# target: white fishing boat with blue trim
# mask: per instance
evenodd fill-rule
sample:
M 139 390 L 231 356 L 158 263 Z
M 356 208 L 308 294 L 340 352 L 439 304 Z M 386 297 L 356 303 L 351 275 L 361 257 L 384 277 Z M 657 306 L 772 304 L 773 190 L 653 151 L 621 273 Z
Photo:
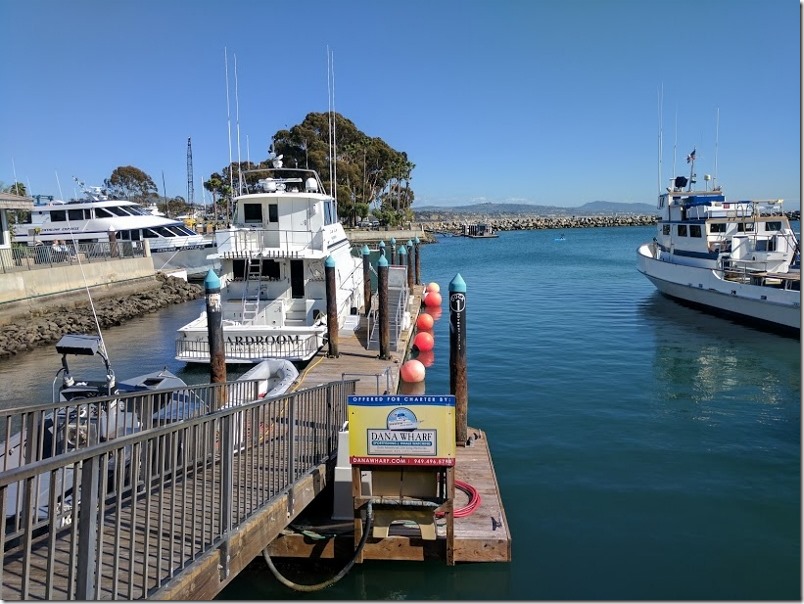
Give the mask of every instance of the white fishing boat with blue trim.
M 663 295 L 708 311 L 800 336 L 801 316 L 800 268 L 800 243 L 783 208 L 783 199 L 729 201 L 720 186 L 694 191 L 695 178 L 694 167 L 695 151 L 688 156 L 688 162 L 692 164 L 689 178 L 680 175 L 672 179 L 671 184 L 658 198 L 658 208 L 661 213 L 654 240 L 641 245 L 637 251 L 638 269 Z

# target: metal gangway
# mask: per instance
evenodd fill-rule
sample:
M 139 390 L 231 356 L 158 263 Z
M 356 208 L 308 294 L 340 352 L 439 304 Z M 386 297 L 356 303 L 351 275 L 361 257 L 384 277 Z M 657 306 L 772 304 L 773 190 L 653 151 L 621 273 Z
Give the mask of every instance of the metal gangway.
M 7 521 L 3 536 L 2 600 L 212 599 L 238 573 L 281 533 L 327 484 L 327 475 L 336 460 L 338 433 L 346 420 L 346 397 L 355 392 L 355 380 L 334 382 L 271 398 L 257 399 L 257 380 L 120 395 L 0 411 L 0 505 Z M 124 407 L 127 413 L 111 413 Z M 117 434 L 104 440 L 102 434 Z

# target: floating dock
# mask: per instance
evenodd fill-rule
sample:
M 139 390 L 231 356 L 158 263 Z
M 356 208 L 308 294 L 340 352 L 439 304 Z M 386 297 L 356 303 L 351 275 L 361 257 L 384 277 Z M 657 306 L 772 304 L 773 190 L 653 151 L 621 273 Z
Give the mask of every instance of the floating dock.
M 454 518 L 451 540 L 444 520 L 436 521 L 436 539 L 423 539 L 421 528 L 410 522 L 392 523 L 385 538 L 368 537 L 359 560 L 424 560 L 439 559 L 451 563 L 476 562 L 509 562 L 511 558 L 511 537 L 486 435 L 482 429 L 468 427 L 467 443 L 457 443 L 455 456 L 454 479 L 472 486 L 480 497 L 480 504 L 470 514 Z M 415 331 L 416 320 L 422 307 L 423 286 L 416 285 L 409 301 L 410 327 L 401 333 L 399 350 L 388 359 L 380 359 L 376 351 L 367 349 L 367 319 L 362 317 L 353 329 L 341 329 L 339 333 L 339 357 L 327 358 L 326 345 L 311 362 L 301 376 L 301 388 L 337 380 L 358 378 L 355 394 L 366 395 L 403 392 L 412 385 L 400 381 L 400 368 L 409 352 Z M 314 516 L 315 505 L 309 507 L 311 514 L 304 514 L 267 547 L 271 556 L 316 559 L 352 557 L 357 540 L 353 521 L 335 522 L 330 517 Z M 469 496 L 457 488 L 453 507 L 457 511 L 467 504 Z

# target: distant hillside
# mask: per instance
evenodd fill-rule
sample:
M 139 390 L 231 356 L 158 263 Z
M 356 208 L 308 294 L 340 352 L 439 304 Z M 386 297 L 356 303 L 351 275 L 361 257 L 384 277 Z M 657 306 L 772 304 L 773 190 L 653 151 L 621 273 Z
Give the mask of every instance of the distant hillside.
M 495 203 L 486 203 L 447 207 L 433 206 L 414 207 L 413 211 L 417 220 L 426 219 L 432 216 L 466 215 L 489 216 L 487 217 L 516 215 L 541 216 L 584 216 L 621 214 L 644 215 L 653 215 L 659 213 L 655 205 L 640 203 L 624 203 L 601 201 L 595 201 L 576 207 L 549 206 L 530 204 Z

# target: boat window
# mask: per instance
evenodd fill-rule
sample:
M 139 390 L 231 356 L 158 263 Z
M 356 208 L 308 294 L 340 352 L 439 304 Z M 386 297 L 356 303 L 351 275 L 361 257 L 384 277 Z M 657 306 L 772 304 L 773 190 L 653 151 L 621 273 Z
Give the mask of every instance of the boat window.
M 662 231 L 663 235 L 668 236 L 670 235 L 671 230 L 671 226 L 668 224 L 664 224 L 663 227 Z
M 333 201 L 327 201 L 324 205 L 324 217 L 326 225 L 333 224 L 336 222 L 337 218 L 335 210 Z
M 687 225 L 685 224 L 679 224 L 677 227 L 677 232 L 678 236 L 682 236 L 685 237 L 687 236 Z
M 763 252 L 768 251 L 767 248 L 767 240 L 761 239 L 757 239 L 755 243 L 754 250 L 755 251 L 759 252 Z
M 690 225 L 690 236 L 693 237 L 701 238 L 702 234 L 701 227 L 701 225 Z
M 50 218 L 51 222 L 64 222 L 66 219 L 66 212 L 63 210 L 58 210 L 50 212 Z
M 725 233 L 726 231 L 726 223 L 711 223 L 710 226 L 710 233 Z
M 744 223 L 740 222 L 742 223 L 738 223 L 738 232 L 753 232 L 754 230 L 754 223 Z
M 770 221 L 765 223 L 765 232 L 780 231 L 781 229 L 781 222 L 779 221 Z
M 244 222 L 248 224 L 262 224 L 262 204 L 244 203 L 243 208 L 243 212 Z
M 279 280 L 280 276 L 280 265 L 277 261 L 271 260 L 265 260 L 262 262 L 261 273 L 264 278 L 275 279 Z
M 97 207 L 96 209 L 95 207 L 95 217 L 98 218 L 113 218 L 114 216 L 108 209 L 104 208 Z
M 268 223 L 278 223 L 278 204 L 269 204 L 268 208 L 269 212 Z
M 129 215 L 123 208 L 119 207 L 108 207 L 109 211 L 113 214 L 119 216 L 129 216 Z
M 67 211 L 68 220 L 75 221 L 80 221 L 86 219 L 85 213 L 86 211 L 82 209 L 72 209 Z

